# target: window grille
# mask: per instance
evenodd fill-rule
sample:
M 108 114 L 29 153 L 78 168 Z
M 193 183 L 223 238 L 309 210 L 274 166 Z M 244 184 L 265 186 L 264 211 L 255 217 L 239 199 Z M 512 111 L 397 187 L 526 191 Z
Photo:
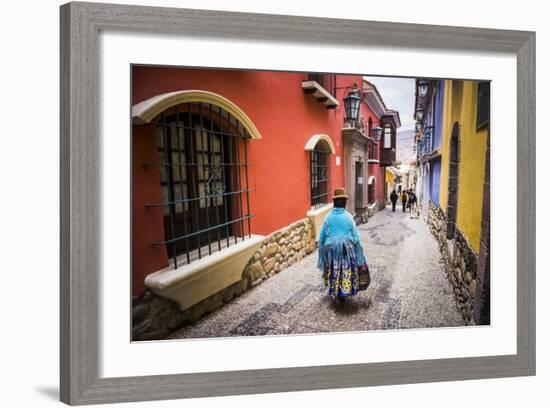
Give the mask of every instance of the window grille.
M 153 245 L 164 245 L 175 269 L 180 264 L 187 264 L 234 244 L 251 236 L 251 219 L 249 193 L 249 168 L 247 146 L 250 135 L 241 123 L 227 111 L 215 105 L 197 102 L 178 105 L 163 112 L 156 124 L 157 132 L 158 163 L 145 166 L 159 166 L 162 201 L 148 206 L 163 207 L 165 240 L 152 242 Z
M 324 141 L 319 141 L 315 147 L 311 152 L 310 161 L 310 172 L 311 194 L 311 204 L 313 208 L 317 209 L 329 203 L 330 164 L 330 157 L 331 151 L 329 145 Z

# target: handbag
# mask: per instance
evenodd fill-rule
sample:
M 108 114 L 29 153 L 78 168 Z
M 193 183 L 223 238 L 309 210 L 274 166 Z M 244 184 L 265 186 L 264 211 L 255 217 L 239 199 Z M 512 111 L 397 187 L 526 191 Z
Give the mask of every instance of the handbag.
M 359 291 L 366 290 L 370 284 L 371 280 L 370 274 L 369 270 L 368 265 L 365 260 L 365 263 L 361 265 L 358 266 L 358 289 Z M 351 229 L 353 230 L 353 225 L 351 225 Z
M 359 286 L 359 290 L 366 290 L 370 284 L 371 280 L 369 269 L 367 264 L 366 263 L 364 264 L 359 266 L 358 268 Z

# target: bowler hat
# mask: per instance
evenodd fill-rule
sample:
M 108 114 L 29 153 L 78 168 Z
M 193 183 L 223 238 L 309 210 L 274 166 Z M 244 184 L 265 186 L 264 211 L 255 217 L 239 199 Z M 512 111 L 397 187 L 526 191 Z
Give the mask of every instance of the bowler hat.
M 334 192 L 333 201 L 334 199 L 343 198 L 347 199 L 349 198 L 346 192 L 345 188 L 339 187 L 337 188 L 335 188 Z

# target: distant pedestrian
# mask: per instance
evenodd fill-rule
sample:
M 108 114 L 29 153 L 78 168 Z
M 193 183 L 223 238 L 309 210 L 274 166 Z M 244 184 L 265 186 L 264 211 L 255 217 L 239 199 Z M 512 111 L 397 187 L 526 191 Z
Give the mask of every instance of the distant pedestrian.
M 396 204 L 396 203 L 398 199 L 398 195 L 395 189 L 394 189 L 390 195 L 390 200 L 392 204 L 392 212 L 395 212 Z
M 402 211 L 405 212 L 406 210 L 407 203 L 408 201 L 408 197 L 406 189 L 403 189 L 401 196 L 402 207 Z
M 328 290 L 328 294 L 341 300 L 349 296 L 355 296 L 360 289 L 361 280 L 366 270 L 368 277 L 368 269 L 357 227 L 352 215 L 344 209 L 348 198 L 344 188 L 336 188 L 333 199 L 334 207 L 325 219 L 320 233 L 318 267 L 322 270 L 324 283 Z
M 413 193 L 412 189 L 409 195 L 409 211 L 411 215 L 411 219 L 412 217 L 414 216 L 412 215 L 417 213 L 417 198 L 414 192 Z

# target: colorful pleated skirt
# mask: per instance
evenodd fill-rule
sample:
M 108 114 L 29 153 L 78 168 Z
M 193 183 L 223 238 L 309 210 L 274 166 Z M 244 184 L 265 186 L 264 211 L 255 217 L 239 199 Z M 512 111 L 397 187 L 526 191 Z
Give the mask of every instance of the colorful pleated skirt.
M 326 245 L 322 252 L 323 260 L 322 258 L 323 272 L 323 280 L 325 285 L 328 289 L 328 295 L 336 297 L 346 297 L 356 295 L 359 290 L 359 283 L 358 264 L 356 254 L 354 248 L 348 244 L 343 242 L 338 242 Z

